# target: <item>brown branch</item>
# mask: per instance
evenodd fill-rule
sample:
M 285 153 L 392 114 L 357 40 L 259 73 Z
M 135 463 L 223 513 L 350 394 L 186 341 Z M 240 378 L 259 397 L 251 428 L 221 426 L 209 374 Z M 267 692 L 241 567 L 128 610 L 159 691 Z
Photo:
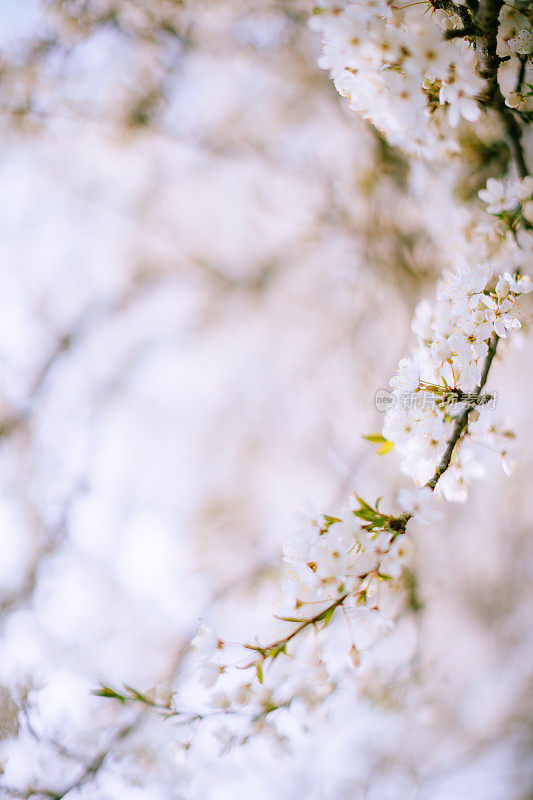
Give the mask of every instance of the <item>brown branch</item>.
M 477 30 L 473 25 L 458 29 L 452 29 L 444 32 L 444 37 L 446 40 L 450 40 L 458 38 L 471 37 L 476 36 Z
M 115 732 L 112 739 L 105 748 L 100 751 L 82 770 L 79 776 L 65 788 L 56 793 L 49 790 L 42 792 L 43 796 L 49 797 L 52 800 L 61 800 L 74 790 L 80 788 L 90 780 L 95 777 L 102 767 L 112 751 L 113 747 L 129 736 L 139 725 L 142 718 L 140 713 L 135 719 Z
M 307 619 L 302 620 L 301 624 L 285 637 L 271 644 L 264 647 L 252 645 L 244 645 L 249 649 L 254 650 L 268 657 L 269 652 L 273 650 L 278 650 L 286 645 L 295 637 L 306 628 L 311 625 L 315 625 L 326 619 L 328 614 L 334 612 L 348 597 L 350 593 L 345 593 L 335 600 L 330 605 L 312 617 Z M 362 580 L 367 577 L 368 573 L 361 577 Z
M 484 364 L 480 382 L 472 394 L 473 398 L 456 419 L 451 437 L 448 441 L 446 449 L 441 461 L 437 467 L 433 476 L 426 485 L 429 489 L 434 490 L 436 485 L 443 474 L 446 472 L 450 465 L 454 451 L 468 425 L 471 413 L 477 405 L 476 401 L 485 386 L 488 376 L 496 351 L 499 338 L 496 334 L 493 334 Z
M 7 786 L 0 786 L 0 797 L 18 798 L 22 800 L 31 800 L 31 798 L 39 798 L 49 800 L 62 800 L 73 791 L 81 788 L 98 774 L 115 746 L 130 735 L 138 728 L 143 716 L 141 711 L 133 721 L 121 727 L 115 732 L 105 748 L 99 751 L 82 769 L 78 777 L 62 789 L 56 791 L 43 787 L 33 786 L 23 789 Z
M 522 179 L 530 174 L 526 162 L 521 139 L 522 135 L 522 131 L 514 113 L 510 108 L 505 105 L 504 99 L 498 86 L 497 99 L 497 104 L 495 108 L 503 123 L 512 157 L 519 175 Z
M 521 141 L 522 131 L 515 114 L 505 103 L 498 81 L 498 71 L 502 60 L 497 53 L 497 37 L 499 14 L 503 4 L 503 0 L 485 0 L 480 5 L 479 9 L 474 19 L 474 23 L 481 32 L 475 39 L 475 47 L 477 59 L 477 69 L 480 76 L 486 80 L 487 88 L 484 98 L 485 106 L 493 108 L 502 121 L 512 157 L 519 175 L 522 178 L 529 174 Z M 522 63 L 520 69 L 524 69 Z

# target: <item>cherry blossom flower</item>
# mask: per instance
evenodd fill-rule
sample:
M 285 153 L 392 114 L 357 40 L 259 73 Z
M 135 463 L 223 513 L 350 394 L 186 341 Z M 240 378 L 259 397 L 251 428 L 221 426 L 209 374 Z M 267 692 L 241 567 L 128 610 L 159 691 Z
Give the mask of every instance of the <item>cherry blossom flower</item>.
M 412 517 L 422 524 L 427 525 L 439 518 L 439 513 L 435 506 L 435 501 L 432 490 L 426 486 L 419 489 L 404 488 L 400 489 L 398 496 L 398 501 L 402 510 L 414 516 Z
M 439 103 L 447 105 L 447 116 L 451 126 L 455 129 L 462 118 L 472 122 L 476 121 L 479 117 L 480 111 L 476 101 L 468 92 L 464 86 L 454 82 L 450 84 L 444 83 L 441 88 L 439 94 Z
M 412 559 L 414 552 L 414 547 L 412 542 L 405 533 L 394 540 L 389 551 L 381 562 L 380 569 L 383 573 L 392 577 L 398 577 L 401 573 L 404 566 Z
M 201 619 L 197 630 L 191 644 L 200 659 L 206 661 L 210 661 L 214 655 L 218 646 L 218 638 L 212 624 L 206 619 Z
M 416 357 L 405 357 L 400 360 L 396 375 L 390 379 L 389 383 L 392 388 L 394 393 L 405 392 L 413 392 L 418 389 L 420 382 L 419 366 Z
M 512 210 L 518 204 L 518 199 L 512 183 L 501 181 L 493 178 L 489 178 L 486 184 L 486 188 L 479 191 L 478 195 L 481 200 L 487 204 L 487 212 L 490 214 L 500 214 L 504 211 Z
M 220 676 L 220 668 L 216 663 L 209 661 L 204 661 L 199 666 L 199 680 L 201 684 L 207 688 L 210 688 L 214 686 Z
M 533 33 L 527 29 L 521 29 L 515 36 L 508 40 L 508 44 L 511 50 L 519 54 L 526 55 L 533 53 Z

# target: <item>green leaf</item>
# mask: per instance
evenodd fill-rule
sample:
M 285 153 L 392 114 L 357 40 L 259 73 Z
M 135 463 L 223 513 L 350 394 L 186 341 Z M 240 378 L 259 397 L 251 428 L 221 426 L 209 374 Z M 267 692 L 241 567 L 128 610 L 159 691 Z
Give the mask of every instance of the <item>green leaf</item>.
M 375 434 L 362 435 L 362 438 L 370 442 L 378 444 L 382 444 L 386 442 L 387 440 L 380 434 L 377 433 Z
M 379 445 L 377 452 L 378 455 L 383 455 L 391 451 L 394 446 L 394 442 L 388 440 L 379 433 L 373 434 L 363 435 L 362 438 L 375 444 Z
M 285 643 L 274 646 L 268 653 L 268 656 L 273 660 L 282 653 L 286 655 L 286 643 Z
M 146 696 L 134 688 L 126 684 L 124 684 L 124 688 L 137 700 L 142 702 L 145 703 L 149 702 L 146 697 Z
M 357 495 L 355 495 L 360 504 L 360 508 L 352 510 L 355 516 L 370 524 L 367 526 L 362 526 L 369 531 L 382 528 L 388 523 L 390 516 L 382 513 L 377 510 L 379 503 L 382 498 L 378 498 L 376 504 L 376 508 L 372 508 L 365 500 Z
M 262 657 L 266 657 L 267 650 L 259 645 L 254 645 L 249 643 L 245 643 L 243 648 L 249 649 L 260 654 Z
M 91 692 L 94 696 L 98 696 L 117 700 L 122 703 L 125 703 L 127 698 L 126 698 L 115 690 L 110 687 L 101 685 L 100 689 Z
M 371 506 L 359 496 L 355 495 L 359 503 L 360 503 L 361 509 L 364 509 L 372 511 L 373 510 Z
M 384 455 L 388 453 L 393 450 L 394 446 L 394 442 L 390 441 L 386 441 L 378 448 L 377 453 L 379 455 Z
M 323 627 L 326 627 L 330 622 L 333 616 L 337 606 L 333 605 L 324 610 L 316 620 L 316 622 L 324 622 Z

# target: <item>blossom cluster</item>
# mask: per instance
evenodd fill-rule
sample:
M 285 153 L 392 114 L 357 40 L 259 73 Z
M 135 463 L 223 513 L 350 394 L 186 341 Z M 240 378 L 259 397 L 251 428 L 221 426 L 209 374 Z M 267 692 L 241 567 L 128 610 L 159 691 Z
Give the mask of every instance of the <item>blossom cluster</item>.
M 287 671 L 278 656 L 289 654 L 287 642 L 280 642 L 268 649 L 253 645 L 244 645 L 245 657 L 242 657 L 242 646 L 232 646 L 220 639 L 213 626 L 207 619 L 201 619 L 192 643 L 199 682 L 207 692 L 207 707 L 205 712 L 193 714 L 194 719 L 212 719 L 215 723 L 212 732 L 220 747 L 221 754 L 228 752 L 233 746 L 245 744 L 250 737 L 259 734 L 269 739 L 276 750 L 285 750 L 287 746 L 286 736 L 279 731 L 272 717 L 274 712 L 299 702 L 310 708 L 320 703 L 332 691 L 333 686 L 328 669 L 322 660 L 314 654 L 303 670 L 293 670 L 289 681 Z M 241 652 L 235 657 L 232 653 L 237 647 Z M 262 671 L 268 660 L 270 669 Z
M 403 7 L 384 2 L 367 1 L 339 3 L 318 8 L 311 25 L 324 36 L 323 55 L 319 63 L 322 68 L 328 69 L 339 93 L 350 99 L 350 107 L 358 111 L 388 137 L 391 143 L 413 153 L 434 154 L 453 147 L 450 129 L 456 128 L 462 116 L 471 121 L 477 120 L 480 112 L 476 100 L 484 82 L 474 73 L 474 52 L 464 41 L 456 39 L 443 43 L 443 30 L 462 24 L 459 18 L 444 12 L 426 13 L 423 6 Z
M 373 123 L 392 143 L 410 154 L 420 154 L 429 157 L 458 150 L 456 130 L 462 118 L 471 122 L 479 119 L 483 100 L 484 82 L 475 71 L 474 28 L 467 30 L 467 6 L 441 3 L 411 3 L 402 5 L 385 0 L 365 0 L 358 2 L 325 0 L 316 10 L 310 25 L 323 36 L 323 54 L 319 62 L 321 67 L 328 70 L 339 93 L 349 99 L 351 107 Z M 530 19 L 507 4 L 501 11 L 498 41 L 502 52 L 512 64 L 505 64 L 507 72 L 520 69 L 519 58 L 530 58 L 533 47 Z M 508 105 L 527 107 L 527 76 L 524 71 L 519 86 L 515 80 L 506 95 Z
M 502 5 L 499 17 L 498 40 L 498 55 L 503 59 L 510 59 L 504 63 L 509 78 L 503 85 L 506 105 L 521 111 L 531 111 L 533 106 L 532 78 L 533 34 L 533 9 L 524 4 L 510 2 Z M 519 73 L 519 80 L 514 80 L 515 67 L 518 61 L 523 66 Z
M 278 746 L 284 741 L 270 715 L 278 710 L 299 703 L 311 710 L 333 690 L 341 672 L 359 666 L 363 652 L 393 626 L 392 618 L 386 613 L 405 568 L 413 558 L 414 544 L 404 530 L 411 517 L 426 525 L 438 517 L 431 488 L 401 489 L 398 497 L 399 515 L 390 515 L 379 509 L 379 500 L 374 507 L 353 493 L 337 517 L 319 515 L 311 505 L 297 514 L 297 531 L 284 545 L 286 576 L 282 586 L 283 598 L 279 619 L 288 632 L 269 645 L 251 644 L 233 646 L 221 640 L 208 620 L 202 620 L 193 641 L 199 681 L 208 691 L 208 711 L 203 716 L 223 714 L 226 720 L 213 731 L 225 750 L 259 732 L 267 733 Z M 348 631 L 332 655 L 320 634 L 334 619 L 342 607 Z M 230 724 L 235 717 L 246 717 L 247 725 L 245 736 Z M 236 646 L 241 652 L 232 660 L 230 653 Z
M 447 500 L 465 500 L 469 480 L 481 476 L 480 445 L 499 454 L 508 475 L 515 465 L 514 433 L 493 417 L 494 397 L 483 390 L 499 342 L 522 327 L 521 297 L 533 290 L 533 282 L 527 274 L 532 265 L 533 178 L 510 175 L 501 181 L 490 177 L 479 195 L 491 220 L 474 225 L 455 264 L 438 282 L 434 302 L 422 301 L 416 309 L 412 327 L 417 340 L 415 352 L 403 359 L 390 383 L 393 399 L 385 416 L 382 434 L 365 437 L 380 444 L 380 454 L 394 449 L 400 456 L 402 470 L 416 485 L 399 491 L 396 512 L 390 513 L 352 493 L 336 516 L 323 515 L 310 507 L 298 515 L 297 531 L 284 544 L 285 578 L 282 583 L 281 634 L 272 644 L 244 644 L 245 656 L 231 663 L 229 647 L 203 622 L 195 639 L 200 680 L 210 692 L 209 707 L 217 713 L 249 715 L 248 735 L 264 728 L 280 741 L 270 714 L 300 701 L 310 708 L 333 689 L 342 669 L 359 666 L 363 652 L 392 626 L 398 608 L 395 602 L 415 547 L 406 528 L 411 519 L 428 525 L 438 518 L 436 494 L 443 494 Z M 436 5 L 413 4 L 402 8 L 384 0 L 364 0 L 360 2 L 324 3 L 313 18 L 313 26 L 325 36 L 321 66 L 329 69 L 339 92 L 350 98 L 350 104 L 404 151 L 432 156 L 457 149 L 456 130 L 461 119 L 473 122 L 480 117 L 484 84 L 478 73 L 472 38 L 461 35 L 468 9 L 446 4 L 446 10 L 436 10 Z M 515 30 L 509 21 L 518 19 L 510 10 L 500 14 L 499 36 L 519 58 L 528 41 L 526 33 Z M 330 624 L 343 616 L 348 632 L 328 655 L 327 638 L 334 638 Z M 238 740 L 227 725 L 220 730 L 224 749 Z M 473 250 L 478 254 L 478 261 L 467 258 Z M 410 396 L 416 402 L 399 402 Z
M 270 715 L 299 702 L 310 708 L 333 691 L 341 669 L 359 666 L 362 652 L 378 637 L 388 631 L 398 610 L 396 602 L 415 548 L 406 527 L 411 520 L 430 525 L 438 516 L 436 495 L 441 494 L 448 500 L 465 500 L 469 481 L 481 475 L 480 445 L 498 454 L 508 475 L 515 465 L 514 433 L 492 417 L 493 397 L 484 388 L 498 345 L 523 326 L 521 298 L 533 290 L 533 281 L 527 274 L 533 266 L 533 178 L 524 175 L 526 168 L 516 163 L 517 171 L 500 180 L 491 177 L 478 194 L 487 211 L 473 210 L 473 224 L 437 286 L 434 302 L 423 300 L 417 307 L 412 326 L 417 348 L 402 360 L 390 382 L 393 398 L 424 397 L 424 402 L 393 402 L 385 415 L 382 434 L 366 437 L 380 443 L 380 452 L 397 451 L 403 471 L 416 485 L 400 490 L 396 510 L 389 512 L 353 493 L 334 517 L 309 509 L 298 516 L 298 530 L 284 545 L 284 574 L 279 636 L 269 644 L 231 645 L 221 639 L 210 624 L 203 620 L 193 641 L 199 681 L 207 691 L 207 711 L 195 717 L 225 715 L 217 734 L 224 750 L 260 731 L 267 732 L 278 745 L 284 745 Z M 486 103 L 486 80 L 481 78 L 474 39 L 481 34 L 467 5 L 434 2 L 397 5 L 387 0 L 324 0 L 311 23 L 325 38 L 321 66 L 329 70 L 339 92 L 392 143 L 408 153 L 430 157 L 459 150 L 458 128 L 462 120 L 477 122 Z M 515 97 L 501 85 L 507 105 L 517 108 L 524 103 L 533 39 L 530 16 L 507 4 L 500 13 L 497 32 L 499 53 L 505 52 L 505 69 L 520 68 L 520 85 L 513 81 Z M 326 640 L 344 616 L 349 635 L 329 653 Z M 245 716 L 248 726 L 244 735 L 231 725 L 232 719 Z M 476 224 L 482 212 L 486 221 Z
M 283 545 L 286 576 L 282 584 L 283 604 L 278 618 L 285 627 L 280 637 L 269 645 L 246 644 L 236 661 L 229 658 L 231 647 L 218 638 L 212 626 L 203 620 L 194 640 L 200 682 L 209 690 L 209 713 L 247 717 L 248 727 L 244 736 L 226 724 L 214 730 L 224 750 L 258 732 L 266 732 L 279 747 L 284 741 L 270 715 L 298 702 L 311 709 L 332 690 L 339 675 L 339 651 L 341 669 L 359 666 L 363 651 L 393 626 L 395 596 L 402 583 L 403 571 L 413 557 L 414 545 L 405 528 L 411 519 L 427 525 L 438 519 L 435 494 L 441 491 L 448 500 L 464 500 L 468 480 L 480 473 L 474 449 L 478 443 L 498 451 L 506 471 L 510 473 L 514 459 L 509 444 L 514 434 L 482 416 L 490 395 L 481 393 L 498 341 L 521 326 L 519 305 L 521 296 L 533 290 L 533 281 L 526 275 L 495 273 L 490 265 L 482 264 L 447 272 L 437 287 L 435 303 L 424 301 L 416 309 L 413 326 L 418 342 L 415 354 L 401 359 L 397 372 L 390 382 L 394 394 L 430 394 L 433 404 L 394 404 L 386 414 L 382 437 L 367 437 L 393 447 L 400 453 L 402 469 L 419 487 L 400 489 L 397 513 L 390 514 L 352 493 L 336 516 L 321 515 L 312 506 L 297 514 L 297 531 Z M 342 610 L 349 633 L 331 661 L 320 634 Z M 446 470 L 439 471 L 450 441 L 452 446 Z M 307 633 L 313 633 L 312 648 L 301 644 Z M 457 435 L 457 424 L 467 408 L 468 413 Z
M 325 517 L 314 512 L 299 515 L 301 523 L 297 533 L 284 544 L 284 559 L 288 568 L 288 579 L 284 585 L 284 593 L 288 604 L 293 610 L 306 603 L 327 600 L 333 600 L 344 594 L 350 597 L 344 608 L 361 605 L 361 598 L 375 595 L 377 582 L 382 574 L 396 577 L 400 574 L 401 564 L 408 560 L 411 546 L 394 538 L 394 530 L 387 527 L 388 518 L 353 494 L 338 517 Z
M 488 213 L 509 223 L 513 223 L 512 228 L 516 228 L 516 223 L 525 222 L 526 227 L 533 222 L 533 177 L 527 176 L 522 179 L 514 179 L 498 180 L 494 178 L 488 178 L 486 188 L 479 192 L 480 199 L 486 203 L 486 209 Z
M 422 301 L 417 308 L 412 327 L 417 337 L 417 346 L 413 355 L 401 359 L 397 372 L 390 382 L 394 394 L 428 392 L 435 396 L 432 404 L 396 404 L 386 413 L 383 429 L 383 438 L 392 443 L 400 455 L 402 471 L 421 486 L 430 481 L 443 457 L 458 415 L 467 402 L 477 404 L 474 422 L 465 427 L 461 437 L 469 441 L 455 453 L 449 468 L 438 484 L 437 491 L 442 491 L 448 500 L 465 500 L 468 479 L 479 476 L 481 467 L 476 458 L 475 446 L 478 441 L 485 443 L 489 435 L 493 447 L 501 455 L 506 471 L 510 471 L 513 459 L 509 446 L 510 433 L 505 430 L 498 431 L 489 415 L 485 419 L 484 408 L 486 395 L 473 393 L 482 380 L 482 371 L 491 348 L 499 338 L 507 338 L 509 333 L 521 327 L 520 312 L 520 296 L 533 290 L 533 283 L 529 277 L 505 273 L 494 276 L 490 265 L 482 264 L 452 271 L 445 275 L 437 287 L 435 302 Z
M 206 622 L 202 623 L 194 640 L 201 683 L 210 690 L 209 706 L 215 713 L 248 715 L 248 730 L 244 738 L 222 725 L 218 733 L 224 749 L 260 730 L 268 731 L 279 746 L 282 739 L 269 715 L 299 701 L 311 708 L 332 690 L 339 675 L 339 652 L 344 654 L 341 669 L 359 666 L 363 651 L 391 628 L 395 614 L 394 599 L 415 548 L 406 528 L 411 519 L 428 525 L 438 518 L 435 495 L 441 493 L 449 500 L 464 500 L 469 479 L 480 476 L 481 465 L 476 458 L 476 446 L 488 447 L 500 455 L 505 471 L 510 474 L 514 465 L 513 433 L 485 414 L 492 396 L 482 391 L 499 341 L 521 327 L 520 298 L 533 290 L 533 282 L 528 275 L 497 271 L 487 263 L 447 271 L 437 286 L 435 302 L 421 301 L 416 310 L 412 327 L 418 346 L 412 355 L 401 359 L 396 375 L 390 380 L 393 396 L 431 396 L 432 403 L 396 403 L 387 411 L 382 435 L 366 437 L 381 444 L 382 452 L 395 448 L 401 457 L 401 468 L 419 487 L 400 489 L 397 511 L 392 515 L 352 493 L 336 516 L 322 515 L 310 506 L 297 515 L 297 532 L 284 544 L 285 579 L 282 584 L 283 603 L 278 618 L 284 627 L 280 638 L 268 645 L 244 644 L 246 656 L 232 663 L 228 656 L 229 648 Z M 492 182 L 480 193 L 492 213 L 500 216 L 502 203 L 511 209 L 528 200 L 531 190 L 530 179 L 502 184 Z M 332 662 L 319 635 L 342 610 L 349 631 Z M 312 631 L 314 644 L 306 650 L 301 640 Z M 235 683 L 235 666 L 244 677 Z M 301 668 L 296 665 L 304 652 Z

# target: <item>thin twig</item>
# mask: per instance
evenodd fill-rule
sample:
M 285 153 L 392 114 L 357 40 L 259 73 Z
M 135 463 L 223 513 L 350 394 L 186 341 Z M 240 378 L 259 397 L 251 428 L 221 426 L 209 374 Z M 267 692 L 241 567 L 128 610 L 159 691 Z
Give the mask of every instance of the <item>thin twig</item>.
M 433 490 L 440 479 L 449 467 L 452 459 L 455 448 L 468 424 L 471 413 L 477 407 L 476 399 L 481 393 L 486 383 L 488 376 L 496 351 L 499 338 L 496 334 L 493 334 L 485 361 L 480 381 L 473 393 L 473 399 L 456 419 L 451 437 L 448 441 L 446 449 L 441 461 L 437 467 L 433 476 L 426 485 L 429 489 Z

